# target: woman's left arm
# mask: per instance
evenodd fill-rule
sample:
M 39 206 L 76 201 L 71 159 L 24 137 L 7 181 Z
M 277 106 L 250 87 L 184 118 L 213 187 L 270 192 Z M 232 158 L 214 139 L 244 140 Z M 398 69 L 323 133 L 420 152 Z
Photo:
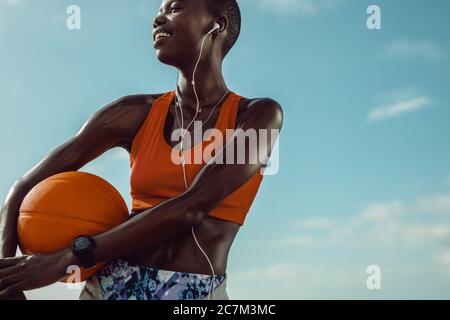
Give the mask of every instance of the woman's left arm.
M 247 107 L 241 119 L 237 124 L 237 128 L 224 147 L 212 157 L 199 172 L 189 188 L 185 192 L 154 207 L 143 211 L 132 219 L 106 232 L 94 237 L 96 244 L 94 252 L 94 262 L 106 261 L 110 259 L 125 256 L 130 253 L 151 247 L 185 232 L 198 223 L 225 198 L 243 185 L 260 170 L 266 166 L 283 123 L 283 112 L 281 107 L 276 101 L 267 98 L 252 101 Z M 0 299 L 9 292 L 34 289 L 45 286 L 57 281 L 66 275 L 66 267 L 80 264 L 69 248 L 54 254 L 26 256 L 14 258 L 0 259 Z M 246 139 L 253 134 L 256 140 Z

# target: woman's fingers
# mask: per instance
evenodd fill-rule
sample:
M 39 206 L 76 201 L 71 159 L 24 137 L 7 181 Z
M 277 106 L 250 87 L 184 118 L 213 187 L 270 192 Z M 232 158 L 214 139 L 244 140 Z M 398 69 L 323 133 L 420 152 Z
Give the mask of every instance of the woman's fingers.
M 23 279 L 23 275 L 19 274 L 12 274 L 5 277 L 0 277 L 0 291 L 6 289 L 6 288 L 15 284 L 18 282 L 21 282 Z
M 3 279 L 8 277 L 11 275 L 18 274 L 18 270 L 17 265 L 13 265 L 13 266 L 5 268 L 0 269 L 0 289 L 1 287 L 1 283 Z
M 19 292 L 23 291 L 21 288 L 26 285 L 26 281 L 24 281 L 11 285 L 4 289 L 0 289 L 0 300 L 10 298 L 17 295 Z
M 14 257 L 10 258 L 4 258 L 0 259 L 0 269 L 12 266 L 16 264 L 24 258 L 21 257 Z

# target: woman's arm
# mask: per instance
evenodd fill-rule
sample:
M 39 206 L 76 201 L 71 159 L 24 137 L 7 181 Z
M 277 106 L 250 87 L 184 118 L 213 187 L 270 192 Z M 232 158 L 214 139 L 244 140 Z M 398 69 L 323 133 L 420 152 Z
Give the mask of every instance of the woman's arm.
M 17 222 L 20 206 L 24 198 L 33 187 L 46 178 L 59 173 L 69 171 L 76 171 L 111 148 L 122 146 L 132 140 L 133 135 L 139 128 L 145 115 L 143 113 L 151 102 L 149 96 L 140 95 L 122 98 L 100 109 L 87 121 L 76 135 L 53 151 L 16 182 L 10 190 L 1 208 L 0 239 L 0 258 L 15 257 L 18 242 L 17 235 Z M 2 281 L 2 276 L 0 272 L 0 285 Z
M 16 252 L 17 240 L 16 231 L 19 208 L 23 199 L 34 186 L 43 180 L 51 176 L 62 172 L 71 171 L 76 171 L 108 150 L 121 145 L 126 136 L 123 131 L 121 125 L 127 104 L 130 104 L 131 98 L 127 97 L 119 100 L 100 109 L 87 121 L 76 135 L 54 150 L 34 167 L 16 182 L 9 192 L 2 206 L 0 247 L 1 257 L 14 256 Z

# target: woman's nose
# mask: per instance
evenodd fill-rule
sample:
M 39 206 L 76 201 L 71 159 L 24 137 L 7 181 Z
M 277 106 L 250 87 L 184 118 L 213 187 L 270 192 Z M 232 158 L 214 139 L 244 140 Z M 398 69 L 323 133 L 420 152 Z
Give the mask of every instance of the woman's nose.
M 153 28 L 155 29 L 159 26 L 165 22 L 166 17 L 164 15 L 160 14 L 156 16 L 153 21 Z

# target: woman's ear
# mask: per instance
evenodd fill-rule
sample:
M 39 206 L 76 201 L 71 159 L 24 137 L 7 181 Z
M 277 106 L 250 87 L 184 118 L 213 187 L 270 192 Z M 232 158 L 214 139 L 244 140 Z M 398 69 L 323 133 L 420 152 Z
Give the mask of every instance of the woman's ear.
M 216 20 L 215 24 L 218 24 L 219 26 L 219 28 L 214 31 L 215 36 L 216 35 L 222 32 L 227 29 L 228 23 L 228 19 L 224 16 L 220 16 L 216 18 Z

